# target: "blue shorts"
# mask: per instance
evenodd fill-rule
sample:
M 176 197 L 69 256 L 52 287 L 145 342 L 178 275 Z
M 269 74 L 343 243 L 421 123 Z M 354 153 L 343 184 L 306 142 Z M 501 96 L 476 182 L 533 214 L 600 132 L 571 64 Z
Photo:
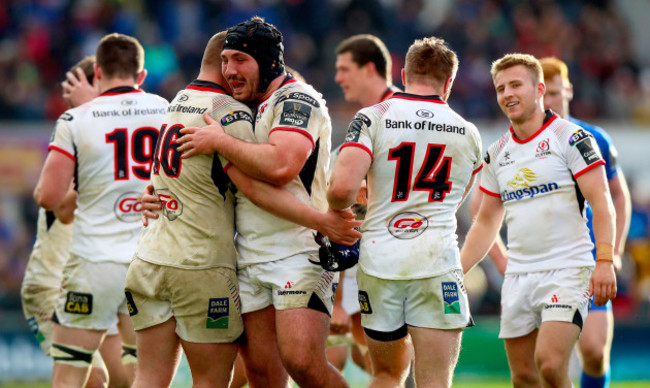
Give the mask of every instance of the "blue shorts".
M 595 303 L 594 296 L 592 295 L 590 304 L 589 311 L 611 311 L 612 309 L 612 303 L 610 299 L 605 305 L 601 306 L 599 306 L 595 305 Z

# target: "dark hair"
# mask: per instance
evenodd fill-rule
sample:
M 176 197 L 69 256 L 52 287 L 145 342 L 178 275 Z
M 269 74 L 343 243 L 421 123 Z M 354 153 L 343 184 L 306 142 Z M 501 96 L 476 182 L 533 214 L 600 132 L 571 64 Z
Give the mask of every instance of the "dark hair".
M 389 84 L 392 83 L 392 61 L 388 50 L 383 42 L 376 36 L 368 34 L 355 35 L 346 39 L 339 44 L 336 50 L 337 55 L 350 52 L 353 60 L 360 67 L 370 62 L 374 64 L 378 73 L 382 78 L 386 79 Z
M 129 36 L 117 33 L 112 33 L 101 39 L 96 51 L 96 60 L 97 64 L 108 78 L 112 78 L 116 77 L 123 78 L 132 77 L 137 78 L 138 74 L 144 69 L 144 51 L 137 39 Z

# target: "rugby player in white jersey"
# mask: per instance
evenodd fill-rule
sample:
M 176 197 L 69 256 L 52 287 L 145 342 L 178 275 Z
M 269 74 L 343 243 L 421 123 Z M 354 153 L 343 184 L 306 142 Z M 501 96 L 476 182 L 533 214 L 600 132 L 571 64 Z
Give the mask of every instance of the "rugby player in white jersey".
M 389 98 L 396 92 L 400 90 L 392 84 L 392 61 L 386 45 L 377 37 L 369 34 L 361 34 L 352 36 L 342 41 L 336 48 L 335 81 L 342 88 L 346 102 L 361 104 L 361 107 L 367 107 L 383 101 Z M 356 275 L 356 266 L 342 272 L 336 294 L 330 327 L 332 335 L 329 340 L 337 341 L 337 337 L 345 336 L 348 331 L 352 333 L 355 343 L 351 348 L 351 356 L 355 363 L 365 370 L 369 372 L 370 363 L 362 327 Z M 347 348 L 337 346 L 328 348 L 328 359 L 341 370 L 345 366 L 347 355 Z M 366 211 L 366 183 L 364 179 L 353 209 L 361 220 Z
M 52 386 L 84 386 L 92 361 L 108 330 L 118 324 L 126 357 L 123 361 L 131 371 L 135 370 L 135 341 L 132 324 L 128 316 L 124 288 L 126 273 L 141 226 L 139 222 L 140 203 L 138 198 L 149 178 L 152 166 L 154 148 L 167 104 L 164 99 L 137 89 L 147 75 L 144 69 L 144 52 L 137 39 L 119 34 L 109 34 L 100 41 L 96 54 L 95 74 L 101 94 L 90 102 L 65 112 L 57 122 L 49 148 L 49 152 L 34 194 L 37 203 L 47 209 L 55 209 L 60 203 L 74 179 L 78 196 L 69 258 L 63 270 L 62 290 L 56 303 L 51 354 L 54 360 Z
M 314 241 L 311 230 L 262 211 L 249 202 L 237 204 L 236 222 L 237 226 L 238 274 L 247 341 L 242 350 L 250 386 L 287 386 L 284 367 L 299 386 L 343 387 L 348 385 L 338 370 L 328 363 L 325 352 L 334 285 L 338 276 L 308 261 L 318 259 L 318 246 Z M 226 134 L 217 122 L 206 116 L 210 126 L 202 128 L 187 128 L 182 131 L 185 135 L 180 140 L 184 156 L 217 151 L 245 173 L 253 177 L 287 189 L 300 200 L 322 211 L 326 210 L 325 188 L 331 138 L 331 123 L 324 100 L 312 87 L 296 80 L 286 74 L 284 67 L 282 35 L 275 27 L 256 17 L 228 30 L 222 54 L 222 71 L 233 91 L 233 98 L 258 106 L 255 121 L 255 136 L 257 143 L 248 143 Z
M 183 127 L 204 124 L 203 114 L 207 113 L 221 122 L 229 134 L 246 141 L 255 141 L 253 130 L 253 117 L 249 108 L 229 96 L 230 89 L 221 72 L 221 53 L 226 31 L 214 35 L 206 47 L 198 78 L 178 94 L 171 103 L 159 138 L 151 181 L 162 204 L 162 217 L 152 221 L 143 231 L 127 276 L 126 290 L 135 327 L 140 358 L 134 387 L 169 386 L 176 368 L 181 344 L 187 357 L 195 385 L 228 387 L 238 340 L 243 334 L 238 282 L 236 276 L 236 251 L 233 243 L 235 196 L 231 190 L 230 177 L 237 188 L 237 201 L 244 201 L 244 194 L 255 203 L 288 218 L 293 214 L 309 215 L 316 219 L 328 218 L 339 225 L 354 224 L 335 214 L 320 213 L 298 200 L 288 191 L 250 178 L 217 154 L 204 154 L 182 160 L 175 141 Z
M 60 288 L 63 267 L 68 257 L 69 245 L 72 235 L 72 222 L 77 192 L 71 189 L 62 203 L 54 212 L 39 208 L 36 240 L 26 268 L 21 290 L 21 296 L 24 314 L 30 327 L 44 352 L 49 356 L 53 323 L 51 319 Z M 108 382 L 110 387 L 119 387 L 128 385 L 128 380 L 121 362 L 122 347 L 118 331 L 116 326 L 109 330 L 100 350 L 100 354 L 95 359 L 86 387 L 103 387 Z M 91 100 L 99 94 L 94 77 L 95 56 L 88 56 L 73 66 L 66 74 L 66 80 L 61 83 L 64 99 L 71 109 Z
M 513 386 L 535 386 L 572 387 L 568 372 L 569 359 L 587 314 L 590 294 L 594 294 L 596 305 L 602 305 L 616 296 L 616 281 L 613 267 L 614 213 L 601 156 L 593 137 L 580 127 L 543 108 L 543 99 L 546 89 L 540 62 L 529 54 L 507 54 L 493 63 L 491 71 L 499 105 L 511 123 L 510 130 L 488 148 L 480 188 L 484 193 L 478 214 L 467 236 L 461 254 L 463 268 L 466 272 L 482 259 L 492 244 L 505 216 L 508 231 L 507 248 L 508 260 L 502 292 L 500 337 L 504 339 Z M 593 208 L 597 260 L 595 264 L 591 252 L 593 247 L 586 224 L 585 198 Z
M 359 265 L 357 273 L 362 319 L 372 365 L 373 380 L 369 386 L 400 386 L 404 384 L 411 360 L 407 333 L 411 336 L 414 352 L 416 386 L 450 386 L 460 347 L 461 329 L 472 325 L 460 262 L 456 232 L 456 211 L 473 183 L 475 174 L 482 168 L 480 136 L 476 127 L 455 113 L 446 103 L 458 66 L 456 54 L 448 48 L 442 39 L 432 37 L 415 41 L 408 50 L 402 76 L 406 92 L 396 93 L 386 101 L 359 111 L 351 123 L 330 179 L 328 201 L 331 209 L 344 209 L 353 203 L 363 178 L 368 175 L 368 209 L 362 229 Z

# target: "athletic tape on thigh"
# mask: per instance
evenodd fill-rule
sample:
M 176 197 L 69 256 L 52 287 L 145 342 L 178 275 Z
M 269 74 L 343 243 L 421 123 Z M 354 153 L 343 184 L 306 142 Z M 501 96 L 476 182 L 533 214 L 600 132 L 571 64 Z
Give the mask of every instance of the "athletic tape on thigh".
M 136 346 L 134 345 L 123 344 L 122 345 L 123 352 L 121 357 L 123 366 L 124 365 L 137 363 L 137 353 Z
M 91 366 L 94 355 L 96 351 L 91 351 L 75 346 L 52 343 L 50 353 L 51 356 L 55 362 L 81 368 L 87 368 Z

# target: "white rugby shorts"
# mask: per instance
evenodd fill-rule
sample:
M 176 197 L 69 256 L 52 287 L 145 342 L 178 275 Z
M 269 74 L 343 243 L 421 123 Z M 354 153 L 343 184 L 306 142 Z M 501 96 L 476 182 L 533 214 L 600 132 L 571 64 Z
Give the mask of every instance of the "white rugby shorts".
M 567 268 L 555 270 L 506 275 L 501 289 L 501 313 L 499 338 L 516 338 L 526 335 L 539 328 L 542 322 L 550 321 L 573 322 L 581 327 L 587 315 L 590 300 L 589 295 L 589 282 L 593 269 L 589 267 L 581 267 L 577 268 Z

